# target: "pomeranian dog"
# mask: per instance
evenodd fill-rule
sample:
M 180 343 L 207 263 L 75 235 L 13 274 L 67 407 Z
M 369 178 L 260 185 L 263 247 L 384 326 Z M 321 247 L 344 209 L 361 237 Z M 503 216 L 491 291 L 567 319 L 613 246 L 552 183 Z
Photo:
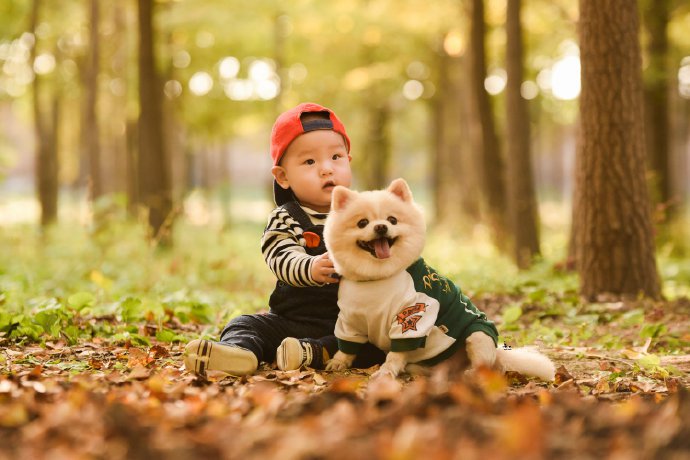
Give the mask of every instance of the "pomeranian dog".
M 510 349 L 496 348 L 498 333 L 494 325 L 454 284 L 427 265 L 421 257 L 425 241 L 426 225 L 422 211 L 414 201 L 408 184 L 402 179 L 397 179 L 385 190 L 356 192 L 339 185 L 333 191 L 331 209 L 324 228 L 324 239 L 328 252 L 341 279 L 338 294 L 339 314 L 335 330 L 339 350 L 327 364 L 328 370 L 342 370 L 350 367 L 360 346 L 368 341 L 387 353 L 386 361 L 372 377 L 387 375 L 394 378 L 410 364 L 434 365 L 452 356 L 464 344 L 472 367 L 487 366 L 506 371 L 512 371 L 550 381 L 554 379 L 554 365 L 547 357 L 530 348 Z

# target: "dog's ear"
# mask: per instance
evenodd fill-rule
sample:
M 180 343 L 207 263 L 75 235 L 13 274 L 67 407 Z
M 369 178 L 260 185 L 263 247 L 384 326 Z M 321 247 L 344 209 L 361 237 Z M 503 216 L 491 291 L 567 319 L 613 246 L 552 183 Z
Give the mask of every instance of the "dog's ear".
M 391 183 L 387 189 L 388 192 L 392 193 L 397 196 L 405 202 L 412 202 L 413 200 L 412 193 L 408 185 L 404 179 L 398 178 Z
M 336 186 L 333 191 L 332 195 L 332 199 L 331 210 L 336 211 L 343 209 L 352 198 L 356 195 L 356 192 L 352 191 L 347 188 L 343 186 Z

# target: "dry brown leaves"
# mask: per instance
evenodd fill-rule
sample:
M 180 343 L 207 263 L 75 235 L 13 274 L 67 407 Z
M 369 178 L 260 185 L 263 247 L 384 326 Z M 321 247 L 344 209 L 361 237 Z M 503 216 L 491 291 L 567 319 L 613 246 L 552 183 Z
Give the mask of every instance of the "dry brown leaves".
M 687 458 L 690 451 L 690 397 L 686 378 L 651 379 L 642 375 L 615 377 L 616 366 L 628 365 L 623 359 L 602 356 L 582 358 L 582 350 L 555 350 L 561 366 L 553 385 L 529 381 L 516 374 L 503 376 L 484 369 L 471 379 L 439 366 L 430 376 L 370 381 L 373 369 L 338 373 L 309 370 L 281 372 L 266 367 L 254 376 L 238 378 L 217 374 L 201 380 L 182 369 L 179 346 L 155 345 L 148 349 L 91 343 L 72 348 L 56 342 L 45 348 L 4 349 L 0 382 L 0 459 L 84 458 L 131 459 L 180 458 L 262 458 L 300 459 L 304 458 L 471 459 L 490 455 L 492 459 L 535 458 Z

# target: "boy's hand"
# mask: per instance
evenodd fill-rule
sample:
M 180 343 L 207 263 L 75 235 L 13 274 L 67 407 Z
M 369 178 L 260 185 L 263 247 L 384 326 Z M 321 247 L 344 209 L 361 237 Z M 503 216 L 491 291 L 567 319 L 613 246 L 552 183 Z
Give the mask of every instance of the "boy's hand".
M 333 284 L 340 280 L 332 275 L 336 274 L 333 263 L 330 259 L 327 252 L 316 257 L 312 263 L 311 270 L 312 279 L 318 283 Z

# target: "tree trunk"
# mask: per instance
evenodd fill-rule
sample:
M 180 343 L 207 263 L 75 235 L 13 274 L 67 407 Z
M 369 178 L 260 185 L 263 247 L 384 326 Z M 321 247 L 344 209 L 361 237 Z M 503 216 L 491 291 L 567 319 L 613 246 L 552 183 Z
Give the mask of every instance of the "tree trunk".
M 128 97 L 128 84 L 129 54 L 126 37 L 129 33 L 129 26 L 127 18 L 127 5 L 120 2 L 113 2 L 109 6 L 109 11 L 103 15 L 111 18 L 111 23 L 114 30 L 112 38 L 117 44 L 109 57 L 111 64 L 110 76 L 118 82 L 119 91 L 107 97 L 107 111 L 100 111 L 108 114 L 109 123 L 102 126 L 107 133 L 108 145 L 107 153 L 101 154 L 111 157 L 109 164 L 111 169 L 103 168 L 111 172 L 110 176 L 109 187 L 104 184 L 104 192 L 126 193 L 127 189 L 128 177 L 127 139 L 128 135 L 127 103 Z
M 100 45 L 99 34 L 99 4 L 100 0 L 90 0 L 90 28 L 89 53 L 86 74 L 86 102 L 84 108 L 84 124 L 85 146 L 89 163 L 89 172 L 90 176 L 89 185 L 90 197 L 94 201 L 103 194 L 103 186 L 101 176 L 101 168 L 98 114 L 97 106 L 98 98 L 99 52 Z
M 58 201 L 58 161 L 57 152 L 59 108 L 59 98 L 56 93 L 47 104 L 43 97 L 43 77 L 36 74 L 32 83 L 36 149 L 35 172 L 35 182 L 41 210 L 40 223 L 43 228 L 57 221 Z M 30 30 L 35 33 L 41 6 L 40 0 L 34 0 L 32 6 Z M 35 62 L 38 38 L 31 49 L 31 62 Z
M 386 102 L 375 103 L 373 98 L 371 107 L 368 112 L 370 118 L 366 145 L 377 154 L 367 155 L 368 171 L 368 189 L 380 189 L 385 187 L 390 178 L 388 176 L 390 169 L 391 144 L 389 132 L 390 128 L 390 108 Z
M 286 64 L 286 58 L 287 38 L 289 35 L 289 18 L 284 12 L 279 10 L 274 17 L 273 30 L 274 48 L 273 46 L 275 69 L 276 73 L 279 77 L 278 82 L 279 86 L 277 95 L 274 100 L 274 110 L 276 119 L 286 108 L 283 106 L 284 102 L 284 91 L 288 88 L 286 84 L 289 80 L 288 71 Z
M 172 224 L 172 202 L 167 153 L 163 135 L 162 98 L 162 88 L 155 67 L 155 56 L 153 38 L 153 0 L 138 0 L 139 31 L 139 98 L 140 110 L 138 128 L 138 177 L 139 199 L 148 211 L 148 220 L 152 236 L 163 245 L 171 243 L 170 229 Z
M 125 160 L 127 203 L 127 210 L 130 217 L 137 217 L 139 206 L 142 202 L 139 197 L 138 158 L 138 148 L 139 142 L 138 137 L 138 122 L 135 120 L 127 120 L 126 137 L 126 155 Z
M 645 72 L 645 104 L 648 165 L 653 175 L 654 189 L 655 195 L 653 200 L 662 205 L 673 205 L 674 199 L 671 187 L 669 164 L 670 141 L 669 130 L 669 87 L 668 44 L 667 29 L 669 18 L 669 0 L 655 0 L 651 2 L 646 2 L 643 18 L 649 37 L 647 52 L 648 65 Z
M 460 57 L 448 55 L 441 50 L 438 67 L 439 76 L 437 82 L 438 89 L 433 101 L 432 138 L 434 142 L 434 197 L 436 205 L 436 220 L 453 226 L 461 221 L 479 221 L 479 207 L 477 197 L 478 185 L 474 175 L 463 172 L 476 170 L 475 160 L 472 155 L 473 151 L 466 141 L 468 137 L 468 115 L 466 110 L 465 71 L 464 61 Z
M 437 82 L 438 91 L 432 101 L 431 111 L 432 115 L 430 131 L 433 153 L 432 183 L 435 221 L 439 223 L 448 223 L 448 207 L 449 188 L 448 179 L 448 151 L 447 114 L 448 97 L 450 96 L 449 85 L 448 64 L 450 57 L 441 50 L 437 64 L 438 77 Z
M 645 154 L 640 46 L 638 35 L 639 22 L 636 1 L 626 0 L 580 0 L 580 32 L 582 87 L 580 106 L 581 132 L 578 155 L 575 217 L 578 221 L 576 238 L 577 266 L 581 282 L 580 292 L 591 300 L 604 293 L 627 296 L 645 295 L 657 299 L 660 295 L 660 284 L 657 272 L 652 232 L 650 203 L 645 178 Z
M 530 123 L 527 102 L 521 95 L 521 86 L 523 78 L 523 49 L 520 19 L 521 0 L 507 0 L 507 72 L 508 78 L 506 92 L 507 124 L 507 152 L 509 224 L 513 241 L 514 260 L 519 268 L 529 268 L 534 257 L 539 254 L 538 213 L 531 158 L 530 139 Z
M 505 250 L 506 220 L 506 199 L 504 171 L 504 165 L 501 157 L 498 137 L 496 132 L 491 103 L 489 96 L 484 87 L 486 72 L 484 7 L 483 0 L 472 0 L 470 41 L 471 69 L 471 89 L 474 108 L 479 126 L 480 139 L 476 140 L 481 152 L 482 186 L 486 209 L 487 220 L 491 228 L 494 241 L 500 249 Z

